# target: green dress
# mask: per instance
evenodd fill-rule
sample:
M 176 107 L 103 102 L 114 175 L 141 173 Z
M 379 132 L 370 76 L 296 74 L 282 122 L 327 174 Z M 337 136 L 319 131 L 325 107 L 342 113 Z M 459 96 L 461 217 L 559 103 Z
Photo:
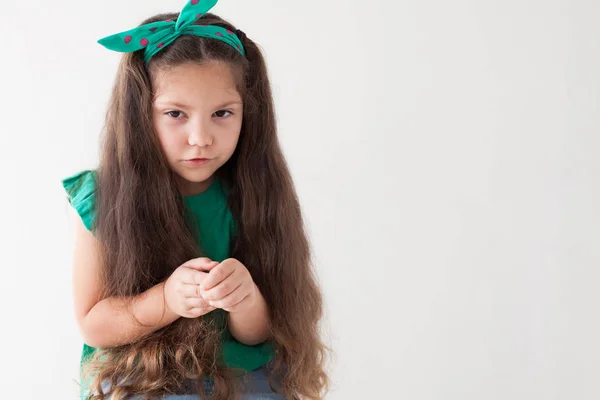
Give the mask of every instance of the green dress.
M 207 190 L 200 194 L 189 196 L 184 196 L 184 201 L 197 220 L 199 227 L 198 245 L 202 248 L 209 258 L 215 261 L 221 262 L 229 257 L 230 239 L 235 232 L 235 224 L 231 213 L 227 205 L 227 190 L 216 177 Z M 273 344 L 266 342 L 252 347 L 239 342 L 226 330 L 222 340 L 222 354 L 225 365 L 231 368 L 240 368 L 247 371 L 253 371 L 268 363 L 274 354 Z M 63 187 L 66 191 L 69 202 L 78 213 L 87 229 L 92 231 L 95 214 L 94 203 L 94 197 L 96 178 L 96 170 L 85 170 L 62 180 Z M 81 358 L 81 364 L 97 350 L 84 343 Z M 220 318 L 225 318 L 228 311 L 217 309 L 210 313 L 221 313 Z

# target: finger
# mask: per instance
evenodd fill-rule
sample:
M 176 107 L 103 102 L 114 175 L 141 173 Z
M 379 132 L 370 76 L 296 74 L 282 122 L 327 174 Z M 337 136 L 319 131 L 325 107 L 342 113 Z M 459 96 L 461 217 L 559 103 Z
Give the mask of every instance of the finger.
M 199 258 L 192 259 L 181 265 L 183 266 L 197 270 L 204 271 L 210 271 L 220 263 L 213 261 L 206 257 L 201 257 Z
M 202 297 L 200 292 L 200 288 L 199 284 L 190 284 L 182 283 L 179 292 L 182 295 L 186 298 L 198 298 Z
M 247 300 L 248 296 L 246 296 L 239 302 L 231 306 L 229 306 L 222 309 L 229 312 L 235 312 L 239 310 L 243 305 L 243 303 Z
M 184 300 L 184 304 L 191 309 L 194 308 L 201 308 L 212 307 L 209 303 L 202 298 L 198 297 L 191 297 Z
M 225 279 L 235 271 L 235 264 L 231 263 L 220 263 L 219 266 L 211 270 L 208 276 L 203 281 L 201 285 L 202 290 L 206 291 L 212 288 L 217 285 Z
M 238 279 L 236 279 L 237 275 L 234 271 L 232 274 L 211 289 L 205 290 L 200 289 L 200 293 L 203 298 L 208 301 L 215 301 L 223 299 L 232 293 L 240 287 L 244 282 Z
M 184 267 L 180 273 L 179 280 L 184 284 L 194 284 L 198 285 L 202 283 L 206 278 L 209 274 L 206 272 L 198 271 L 192 268 Z
M 210 306 L 221 308 L 226 308 L 231 307 L 241 302 L 250 294 L 248 291 L 242 290 L 242 286 L 227 296 L 219 300 L 213 301 L 207 301 Z
M 226 311 L 230 312 L 235 311 L 244 304 L 247 300 L 249 296 L 249 294 L 243 297 L 237 302 L 231 305 L 223 305 L 222 307 L 218 307 Z
M 206 307 L 194 308 L 189 310 L 189 314 L 194 316 L 196 318 L 203 315 L 207 314 L 210 312 L 215 310 L 216 308 L 217 307 L 207 306 Z

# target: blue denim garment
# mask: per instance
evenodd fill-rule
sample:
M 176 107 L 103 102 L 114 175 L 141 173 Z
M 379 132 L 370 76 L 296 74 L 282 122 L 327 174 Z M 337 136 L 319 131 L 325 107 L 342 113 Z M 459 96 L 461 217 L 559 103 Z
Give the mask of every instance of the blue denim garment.
M 241 400 L 285 400 L 284 396 L 271 390 L 269 383 L 269 370 L 266 365 L 256 370 L 250 372 L 238 379 L 242 379 L 242 384 L 244 389 L 241 396 Z M 200 400 L 200 396 L 196 394 L 178 394 L 176 395 L 167 395 L 154 400 Z M 209 380 L 205 380 L 204 385 L 205 392 L 210 397 L 214 388 L 214 383 Z M 128 398 L 128 400 L 144 400 L 146 399 L 142 396 Z M 105 392 L 109 387 L 108 383 L 102 385 Z M 110 400 L 112 396 L 107 397 Z M 276 386 L 279 383 L 275 382 Z

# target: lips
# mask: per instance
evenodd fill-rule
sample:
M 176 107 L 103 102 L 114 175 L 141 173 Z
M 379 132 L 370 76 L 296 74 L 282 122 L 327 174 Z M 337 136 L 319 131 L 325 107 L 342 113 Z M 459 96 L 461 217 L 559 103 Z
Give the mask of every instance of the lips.
M 207 158 L 196 158 L 192 159 L 184 160 L 184 164 L 191 166 L 203 166 L 208 164 L 211 160 Z

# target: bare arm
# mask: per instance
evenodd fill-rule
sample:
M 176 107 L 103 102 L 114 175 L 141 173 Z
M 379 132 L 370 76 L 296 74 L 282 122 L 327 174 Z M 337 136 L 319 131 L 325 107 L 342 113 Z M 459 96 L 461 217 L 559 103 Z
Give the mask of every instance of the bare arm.
M 264 342 L 269 336 L 269 319 L 267 305 L 264 298 L 256 285 L 254 285 L 255 291 L 254 298 L 254 302 L 243 306 L 228 314 L 228 325 L 230 333 L 240 342 L 249 345 L 255 345 Z
M 268 339 L 270 332 L 270 325 L 268 308 L 265 300 L 247 268 L 238 260 L 234 258 L 228 258 L 213 268 L 208 276 L 200 285 L 200 294 L 210 305 L 228 311 L 227 322 L 230 333 L 238 341 L 247 345 L 256 345 Z
M 75 220 L 75 244 L 73 258 L 73 291 L 75 315 L 85 343 L 93 347 L 102 348 L 113 347 L 130 343 L 143 336 L 159 329 L 177 320 L 180 316 L 168 308 L 164 300 L 163 282 L 133 298 L 131 312 L 140 322 L 148 327 L 141 326 L 132 319 L 128 311 L 124 306 L 126 299 L 113 297 L 100 299 L 100 281 L 98 277 L 100 268 L 98 254 L 99 244 L 96 238 L 85 227 L 78 216 Z
M 130 311 L 125 308 L 126 299 L 122 298 L 110 297 L 102 300 L 93 307 L 80 323 L 81 330 L 86 341 L 90 346 L 102 348 L 113 347 L 128 344 L 177 320 L 180 316 L 169 309 L 164 302 L 164 281 L 134 298 Z M 141 325 L 131 318 L 132 313 Z

